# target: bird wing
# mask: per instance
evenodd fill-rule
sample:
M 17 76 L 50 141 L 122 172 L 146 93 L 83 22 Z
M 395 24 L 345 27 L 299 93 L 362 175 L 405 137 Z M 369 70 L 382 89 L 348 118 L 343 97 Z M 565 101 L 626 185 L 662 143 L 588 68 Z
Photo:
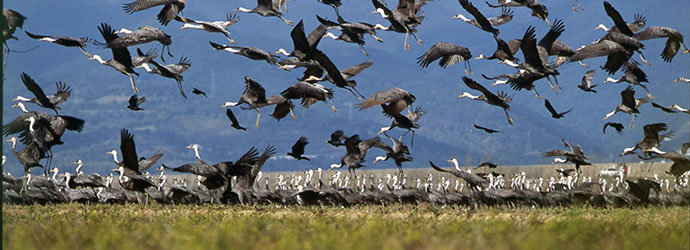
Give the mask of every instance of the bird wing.
M 233 126 L 239 126 L 239 123 L 237 119 L 230 108 L 226 109 L 226 115 L 229 119 L 231 122 Z
M 357 65 L 351 66 L 341 71 L 341 73 L 345 76 L 346 80 L 355 76 L 362 72 L 363 70 L 368 68 L 369 67 L 374 63 L 370 61 L 366 61 Z
M 396 102 L 408 96 L 413 96 L 408 91 L 398 88 L 390 88 L 390 89 L 377 92 L 365 101 L 360 104 L 360 110 L 364 110 L 373 106 L 382 104 Z
M 586 88 L 590 88 L 592 87 L 591 83 L 593 79 L 594 73 L 595 75 L 596 70 L 590 70 L 586 72 L 582 79 L 582 86 L 584 86 Z
M 135 107 L 138 105 L 138 98 L 137 94 L 133 94 L 129 99 L 128 102 L 130 106 Z
M 46 96 L 42 89 L 41 88 L 28 74 L 24 73 L 22 73 L 21 77 L 22 81 L 28 90 L 33 93 L 36 98 L 41 104 L 42 107 L 48 108 L 55 109 L 55 107 Z
M 545 152 L 543 155 L 544 158 L 560 156 L 567 156 L 569 153 L 567 151 L 561 150 L 551 150 L 553 151 Z
M 337 130 L 330 135 L 331 141 L 341 141 L 343 139 L 344 133 L 342 130 Z
M 605 10 L 608 16 L 614 21 L 615 25 L 621 32 L 622 33 L 628 36 L 632 36 L 634 35 L 632 31 L 624 20 L 620 14 L 609 2 L 605 1 L 604 0 L 604 4 Z
M 359 155 L 360 154 L 359 145 L 361 141 L 358 134 L 355 134 L 346 139 L 344 143 L 345 145 L 347 154 L 355 154 Z
M 674 110 L 670 108 L 659 105 L 654 102 L 652 102 L 652 106 L 657 108 L 667 113 L 675 113 L 675 110 Z
M 121 143 L 120 148 L 123 156 L 123 163 L 124 167 L 134 171 L 140 174 L 138 160 L 135 143 L 132 134 L 126 129 L 121 129 Z
M 138 0 L 130 3 L 124 4 L 123 8 L 126 12 L 130 14 L 134 12 L 143 10 L 157 6 L 164 5 L 177 1 L 178 0 Z
M 644 133 L 644 139 L 658 139 L 659 137 L 658 133 L 667 130 L 667 124 L 665 123 L 655 123 L 653 124 L 648 124 L 643 127 Z
M 421 106 L 416 106 L 418 107 L 415 107 L 414 111 L 408 109 L 408 114 L 406 115 L 409 120 L 413 122 L 418 122 L 425 113 Z
M 321 17 L 317 15 L 316 16 L 318 21 L 323 25 L 330 27 L 335 27 L 340 26 L 340 24 L 332 21 L 330 21 Z
M 287 116 L 290 112 L 290 110 L 294 108 L 294 104 L 289 100 L 287 100 L 281 96 L 279 96 L 283 101 L 279 103 L 276 103 L 273 113 L 269 115 L 277 120 L 279 120 Z
M 547 52 L 551 51 L 552 46 L 553 44 L 564 31 L 565 29 L 564 23 L 562 20 L 556 19 L 549 31 L 542 38 L 539 42 L 538 45 L 545 48 Z
M 238 164 L 244 164 L 251 165 L 255 164 L 258 160 L 258 150 L 254 147 L 252 147 L 234 163 L 237 165 Z
M 349 85 L 341 73 L 332 61 L 321 51 L 314 48 L 310 52 L 310 57 L 317 61 L 324 69 L 326 71 L 329 78 L 335 85 L 339 87 L 344 87 Z
M 288 99 L 310 98 L 314 98 L 325 102 L 327 96 L 326 95 L 331 92 L 320 85 L 303 82 L 299 82 L 284 90 L 281 94 L 284 97 Z
M 632 32 L 637 32 L 643 28 L 646 24 L 647 19 L 646 18 L 646 17 L 639 13 L 634 15 L 634 22 L 629 24 L 628 25 Z
M 628 60 L 625 64 L 625 68 L 624 72 L 627 74 L 630 74 L 634 76 L 638 82 L 648 82 L 647 76 L 646 73 L 639 68 L 639 63 L 634 60 Z
M 70 96 L 71 94 L 71 90 L 70 86 L 62 82 L 56 82 L 56 89 L 57 89 L 56 93 L 49 98 L 51 102 L 52 103 L 57 104 L 65 102 Z
M 512 9 L 511 9 L 504 7 L 502 9 L 502 13 L 499 17 L 489 18 L 488 21 L 492 24 L 490 25 L 496 26 L 496 27 L 507 23 L 511 21 L 513 17 L 513 13 Z
M 464 76 L 463 75 L 462 79 L 465 84 L 470 88 L 481 92 L 488 98 L 499 98 L 494 94 L 490 92 L 490 91 L 480 84 L 472 79 Z
M 307 138 L 302 136 L 295 142 L 291 149 L 293 154 L 300 155 L 304 154 L 304 150 L 305 146 L 309 143 L 307 139 Z
M 544 64 L 539 56 L 539 53 L 536 46 L 536 42 L 535 27 L 529 26 L 524 35 L 522 40 L 520 44 L 520 48 L 525 58 L 525 62 L 533 67 L 540 67 Z
M 163 25 L 166 26 L 170 21 L 174 19 L 183 7 L 181 7 L 176 4 L 166 4 L 161 10 L 157 16 L 158 21 Z
M 113 60 L 114 60 L 122 64 L 128 68 L 132 68 L 133 66 L 131 59 L 131 56 L 127 48 L 128 47 L 121 47 L 119 48 L 111 48 L 113 56 Z M 111 26 L 106 23 L 100 23 L 102 24 L 98 27 L 99 31 L 107 43 L 109 43 L 119 37 L 112 28 Z
M 468 1 L 470 0 L 459 0 L 459 2 L 463 8 L 469 12 L 475 19 L 480 26 L 482 30 L 484 30 L 488 32 L 493 33 L 497 35 L 499 32 L 499 30 L 495 29 L 492 25 L 487 19 L 473 4 Z
M 163 152 L 159 152 L 154 155 L 148 158 L 144 158 L 140 159 L 138 163 L 139 165 L 139 171 L 142 172 L 146 171 L 147 170 L 151 167 L 156 164 L 156 162 L 163 156 Z
M 666 62 L 670 63 L 675 56 L 679 50 L 683 41 L 682 34 L 681 36 L 679 32 L 677 35 L 681 37 L 669 37 L 666 42 L 666 44 L 661 54 L 662 59 Z
M 206 164 L 196 163 L 187 163 L 175 168 L 172 168 L 173 171 L 180 172 L 190 173 L 196 175 L 204 176 L 205 177 L 209 177 L 218 174 L 219 170 L 210 165 Z
M 265 90 L 260 83 L 257 82 L 248 77 L 245 77 L 245 80 L 246 86 L 242 96 L 246 101 L 255 102 L 261 103 L 266 101 L 265 92 Z
M 294 54 L 295 53 L 299 52 L 304 53 L 304 55 L 300 54 L 296 54 L 297 57 L 301 57 L 307 54 L 311 48 L 310 44 L 306 36 L 304 29 L 304 25 L 302 20 L 300 20 L 300 22 L 294 27 L 290 33 L 291 38 L 292 38 L 294 49 L 292 53 Z
M 635 92 L 629 85 L 626 89 L 621 92 L 622 104 L 630 108 L 634 111 L 640 112 L 636 110 L 636 101 L 634 97 L 635 93 Z
M 23 27 L 23 24 L 26 19 L 26 17 L 22 15 L 18 12 L 10 9 L 3 9 L 3 16 L 6 20 L 7 22 L 6 26 L 10 28 L 10 32 L 8 33 L 14 33 L 17 27 Z
M 11 135 L 9 134 L 14 134 L 28 130 L 29 122 L 25 120 L 34 115 L 38 111 L 33 111 L 35 112 L 23 113 L 10 122 L 4 125 L 3 126 L 3 135 L 6 136 Z
M 47 37 L 54 38 L 51 36 L 43 35 L 33 34 L 25 30 L 25 33 L 31 38 L 36 39 L 49 38 Z
M 549 112 L 553 115 L 558 115 L 558 112 L 556 111 L 548 100 L 549 99 L 545 99 L 545 102 L 544 103 Z
M 307 40 L 310 47 L 313 48 L 317 48 L 318 45 L 323 36 L 327 31 L 327 27 L 323 25 L 319 25 L 307 36 Z
M 588 45 L 575 51 L 575 55 L 571 56 L 570 61 L 577 61 L 595 57 L 606 56 L 616 52 L 620 52 L 625 49 L 619 44 L 615 42 L 607 40 L 603 40 L 598 43 L 589 45 Z
M 191 67 L 191 61 L 186 57 L 182 57 L 178 63 L 174 64 L 170 64 L 166 65 L 166 68 L 168 68 L 168 70 L 176 74 L 180 74 L 184 72 Z
M 489 133 L 492 133 L 501 132 L 496 130 L 491 129 L 481 126 L 480 126 L 476 124 L 474 124 L 474 127 L 478 129 L 483 130 Z
M 81 132 L 85 123 L 85 121 L 79 118 L 74 117 L 70 116 L 60 115 L 58 117 L 62 119 L 64 121 L 64 125 L 67 130 Z

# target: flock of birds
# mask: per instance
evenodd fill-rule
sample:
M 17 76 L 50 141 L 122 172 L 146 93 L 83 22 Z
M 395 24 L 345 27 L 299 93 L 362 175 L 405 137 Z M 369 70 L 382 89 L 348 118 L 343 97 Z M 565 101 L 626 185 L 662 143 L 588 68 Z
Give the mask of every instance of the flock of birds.
M 382 43 L 376 31 L 391 31 L 405 34 L 403 47 L 409 51 L 409 37 L 422 44 L 416 33 L 425 17 L 420 10 L 431 0 L 400 0 L 394 10 L 377 0 L 372 0 L 373 7 L 390 25 L 346 21 L 339 13 L 340 0 L 318 0 L 324 4 L 332 6 L 337 16 L 336 22 L 317 16 L 320 25 L 307 35 L 302 21 L 295 24 L 281 15 L 288 5 L 286 0 L 258 0 L 255 9 L 237 8 L 234 12 L 255 13 L 265 17 L 276 17 L 293 27 L 290 35 L 294 46 L 291 52 L 282 48 L 273 53 L 249 46 L 237 46 L 228 28 L 240 20 L 233 14 L 220 21 L 196 21 L 182 15 L 186 0 L 139 0 L 123 5 L 128 14 L 156 7 L 162 8 L 156 18 L 165 27 L 172 21 L 180 22 L 183 29 L 196 29 L 222 34 L 231 45 L 209 42 L 212 49 L 266 62 L 283 70 L 306 69 L 298 82 L 275 95 L 267 96 L 263 86 L 248 76 L 244 76 L 245 90 L 236 102 L 228 101 L 222 105 L 233 129 L 246 130 L 233 115 L 232 107 L 257 111 L 256 128 L 260 125 L 261 108 L 275 106 L 270 116 L 279 120 L 290 114 L 295 119 L 293 99 L 306 109 L 319 102 L 326 102 L 337 112 L 333 102 L 334 90 L 321 84 L 326 81 L 351 93 L 359 102 L 356 106 L 361 110 L 380 106 L 384 115 L 391 119 L 391 125 L 379 130 L 391 144 L 377 136 L 366 139 L 337 130 L 326 143 L 336 147 L 344 146 L 346 152 L 339 163 L 331 165 L 327 171 L 347 167 L 350 174 L 342 179 L 338 171 L 324 184 L 321 167 L 315 179 L 313 170 L 287 178 L 281 176 L 271 185 L 268 178 L 262 179 L 262 165 L 277 153 L 269 144 L 261 154 L 254 146 L 238 159 L 212 164 L 202 160 L 197 143 L 187 147 L 194 151 L 197 161 L 172 168 L 160 163 L 158 178 L 146 172 L 164 156 L 160 151 L 150 157 L 138 157 L 133 135 L 126 129 L 121 130 L 120 151 L 123 159 L 118 161 L 118 150 L 109 151 L 114 160 L 117 179 L 111 174 L 105 177 L 82 172 L 83 162 L 77 159 L 75 173 L 66 172 L 58 176 L 58 168 L 51 168 L 52 147 L 63 144 L 61 137 L 68 131 L 81 132 L 86 121 L 66 114 L 59 106 L 71 96 L 71 87 L 61 82 L 56 83 L 57 91 L 50 96 L 26 73 L 21 74 L 22 81 L 33 97 L 16 96 L 14 107 L 21 109 L 22 114 L 3 126 L 3 136 L 19 136 L 9 138 L 15 156 L 23 166 L 26 175 L 18 179 L 3 173 L 5 200 L 19 203 L 99 202 L 111 203 L 141 202 L 141 194 L 162 203 L 241 203 L 330 204 L 337 205 L 423 202 L 469 205 L 517 205 L 548 206 L 587 203 L 594 205 L 689 204 L 690 190 L 687 186 L 690 160 L 685 156 L 690 143 L 684 144 L 680 153 L 660 150 L 661 143 L 672 136 L 664 122 L 644 125 L 644 138 L 632 147 L 624 149 L 621 155 L 636 154 L 645 161 L 661 158 L 674 161 L 667 173 L 676 177 L 672 190 L 668 181 L 644 179 L 630 180 L 621 175 L 609 186 L 605 177 L 594 183 L 590 177 L 580 176 L 582 166 L 591 164 L 581 147 L 562 140 L 566 149 L 557 149 L 544 153 L 543 157 L 554 157 L 553 163 L 571 162 L 576 167 L 572 170 L 559 170 L 559 179 L 552 178 L 545 188 L 542 179 L 526 182 L 524 174 L 513 176 L 508 188 L 501 173 L 478 174 L 460 168 L 455 159 L 455 169 L 448 170 L 428 162 L 434 170 L 455 175 L 455 192 L 450 191 L 451 179 L 446 173 L 435 185 L 431 173 L 425 183 L 418 179 L 415 187 L 409 185 L 401 165 L 414 159 L 403 137 L 411 131 L 410 145 L 414 147 L 414 134 L 425 111 L 419 106 L 414 107 L 415 95 L 399 87 L 376 92 L 368 98 L 357 90 L 356 76 L 373 64 L 369 61 L 340 70 L 318 46 L 322 37 L 358 44 L 363 54 L 369 56 L 364 46 L 368 36 Z M 568 62 L 577 62 L 587 68 L 583 60 L 596 57 L 608 57 L 602 68 L 611 76 L 623 68 L 624 74 L 620 79 L 607 78 L 607 82 L 629 84 L 621 93 L 621 102 L 603 120 L 621 112 L 633 115 L 632 128 L 639 106 L 650 102 L 655 98 L 646 88 L 647 77 L 633 57 L 636 52 L 643 63 L 650 65 L 641 52 L 645 40 L 664 38 L 667 43 L 660 57 L 669 64 L 678 52 L 688 53 L 680 33 L 669 27 L 651 26 L 644 29 L 647 19 L 638 13 L 630 24 L 609 2 L 602 2 L 606 13 L 613 21 L 613 27 L 598 26 L 608 34 L 590 44 L 574 49 L 557 38 L 566 30 L 563 20 L 548 21 L 548 8 L 535 0 L 500 0 L 491 8 L 502 8 L 501 16 L 487 18 L 468 0 L 459 0 L 460 4 L 474 19 L 459 14 L 454 17 L 493 35 L 497 46 L 492 56 L 481 55 L 474 59 L 494 60 L 513 67 L 516 71 L 496 76 L 481 75 L 488 80 L 496 80 L 491 86 L 509 84 L 514 91 L 527 90 L 541 98 L 534 85 L 544 77 L 555 92 L 561 87 L 557 78 L 560 66 Z M 163 62 L 166 47 L 170 56 L 171 36 L 160 29 L 147 25 L 132 31 L 124 28 L 117 31 L 105 22 L 97 26 L 104 42 L 86 38 L 26 33 L 29 38 L 78 49 L 89 59 L 110 67 L 128 77 L 133 92 L 127 109 L 140 111 L 147 97 L 140 96 L 134 80 L 138 69 L 175 80 L 181 95 L 186 98 L 182 74 L 191 67 L 191 62 L 183 56 L 177 63 L 163 64 L 156 61 L 159 56 L 156 50 L 143 51 L 137 47 L 135 56 L 130 55 L 130 47 L 157 41 L 163 46 L 159 59 Z M 502 109 L 509 124 L 515 124 L 509 113 L 512 99 L 506 92 L 493 92 L 472 78 L 470 48 L 439 41 L 417 59 L 422 69 L 437 61 L 443 69 L 463 61 L 465 68 L 464 85 L 482 94 L 462 93 L 458 98 L 477 100 Z M 527 27 L 523 37 L 506 42 L 500 38 L 498 27 L 513 20 L 513 7 L 528 7 L 534 16 L 546 22 L 551 29 L 538 41 L 534 26 Z M 399 173 L 376 181 L 373 176 L 357 175 L 356 170 L 365 167 L 366 153 L 373 148 L 383 153 L 372 162 L 394 160 Z M 3 9 L 2 41 L 5 45 L 26 19 L 18 11 Z M 301 136 L 287 154 L 297 160 L 311 160 L 303 154 L 310 140 Z M 167 182 L 166 170 L 197 176 L 194 188 L 183 181 Z M 589 70 L 582 78 L 581 91 L 597 93 L 592 80 L 596 70 Z M 107 60 L 86 50 L 87 43 L 111 49 L 112 58 Z M 560 119 L 573 109 L 559 111 L 545 98 L 544 105 L 554 119 Z M 669 113 L 690 111 L 675 104 L 668 107 L 652 102 L 654 107 Z M 25 102 L 53 111 L 54 115 L 38 110 L 28 111 Z M 602 130 L 612 127 L 619 132 L 625 128 L 621 123 L 607 122 Z M 647 93 L 647 98 L 636 98 L 633 87 L 640 87 Z M 397 127 L 406 132 L 398 137 L 389 136 L 387 132 Z M 44 175 L 32 175 L 29 170 L 34 167 L 43 167 Z M 501 131 L 475 125 L 479 129 L 491 134 Z M 496 168 L 495 163 L 483 162 L 479 167 Z M 205 92 L 195 88 L 191 93 L 206 96 Z M 18 141 L 25 145 L 22 151 L 17 150 Z M 573 11 L 583 7 L 573 2 Z M 521 50 L 524 58 L 514 57 Z M 341 30 L 338 36 L 329 30 Z M 656 191 L 656 196 L 650 196 L 650 190 Z M 660 193 L 665 183 L 666 194 Z M 683 77 L 676 81 L 690 82 Z M 557 57 L 549 64 L 550 56 Z

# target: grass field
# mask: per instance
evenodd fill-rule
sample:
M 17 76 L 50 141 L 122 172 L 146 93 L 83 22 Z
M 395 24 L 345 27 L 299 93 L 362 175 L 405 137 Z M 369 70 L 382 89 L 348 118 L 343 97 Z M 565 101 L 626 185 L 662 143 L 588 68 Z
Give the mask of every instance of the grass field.
M 91 205 L 84 208 L 77 204 L 47 206 L 24 206 L 4 205 L 2 249 L 312 249 L 587 249 L 690 249 L 690 215 L 687 207 L 655 207 L 632 209 L 595 209 L 591 208 L 555 209 L 482 209 L 469 212 L 461 208 L 424 205 L 416 206 L 367 206 L 346 208 L 290 207 L 168 206 L 151 206 L 129 205 L 125 206 Z

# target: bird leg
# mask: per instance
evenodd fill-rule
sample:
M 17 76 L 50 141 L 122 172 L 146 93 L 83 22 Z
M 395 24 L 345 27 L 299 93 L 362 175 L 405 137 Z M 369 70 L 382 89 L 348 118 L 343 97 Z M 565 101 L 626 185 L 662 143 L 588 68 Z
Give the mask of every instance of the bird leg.
M 631 131 L 634 127 L 634 123 L 636 119 L 636 114 L 635 116 L 633 113 L 632 118 L 630 125 L 630 126 Z
M 640 50 L 639 52 L 638 50 L 639 56 L 640 58 L 645 65 L 649 66 L 651 65 L 646 59 Z
M 183 87 L 180 81 L 177 82 L 178 88 L 182 96 L 186 99 L 187 99 L 187 97 L 185 93 L 184 92 Z
M 655 160 L 651 160 L 651 163 L 650 164 L 647 172 L 649 173 L 651 171 L 654 161 Z
M 285 17 L 279 16 L 277 17 L 279 18 L 284 22 L 290 26 L 293 26 L 293 22 L 284 18 Z
M 647 97 L 651 98 L 649 99 L 654 99 L 655 97 L 651 94 L 646 86 L 641 84 L 637 84 L 646 92 Z
M 504 109 L 504 112 L 507 118 L 510 125 L 513 125 L 513 120 L 509 115 L 507 109 Z
M 423 45 L 423 41 L 422 41 L 415 36 L 417 35 L 413 32 L 411 32 L 412 37 L 417 41 L 418 45 L 421 45 L 419 46 Z
M 296 115 L 294 113 L 292 108 L 289 108 L 289 111 L 292 118 L 296 120 L 297 119 L 298 119 Z
M 127 74 L 129 77 L 131 84 L 131 86 L 133 90 L 135 93 L 136 94 L 140 93 L 139 92 L 138 88 L 136 86 L 132 75 L 131 74 Z
M 558 93 L 556 88 L 554 86 L 551 80 L 550 81 L 550 77 L 547 76 L 546 78 L 550 86 L 555 93 Z
M 562 89 L 562 88 L 559 83 L 557 79 L 557 76 L 555 75 L 553 75 L 553 77 L 557 87 L 560 89 Z
M 237 44 L 237 43 L 234 39 L 230 38 L 226 33 L 226 38 L 229 42 L 233 44 Z
M 331 106 L 333 111 L 336 112 L 337 112 L 337 109 L 336 109 L 332 100 L 333 99 L 329 99 L 329 102 Z
M 260 119 L 261 113 L 259 109 L 258 108 L 254 110 L 258 111 L 257 112 L 257 117 L 255 125 L 257 129 L 258 127 L 259 129 Z
M 369 55 L 366 51 L 363 45 L 361 44 L 359 44 L 360 47 L 364 55 L 368 57 Z
M 589 68 L 589 66 L 585 64 L 584 64 L 581 60 L 577 62 L 582 66 L 586 68 Z
M 383 40 L 375 35 L 374 34 L 370 34 L 370 36 L 371 36 L 376 40 L 381 43 L 383 43 Z
M 579 8 L 583 11 L 584 11 L 584 9 L 582 5 L 580 4 L 579 0 L 574 0 L 576 1 Z
M 405 35 L 404 46 L 404 50 L 405 50 L 409 51 L 410 49 L 408 42 L 409 38 L 409 31 L 407 27 L 405 26 L 404 26 L 406 31 Z
M 535 96 L 537 99 L 541 99 L 542 98 L 540 94 L 539 95 L 535 87 L 533 87 L 532 90 L 535 95 Z

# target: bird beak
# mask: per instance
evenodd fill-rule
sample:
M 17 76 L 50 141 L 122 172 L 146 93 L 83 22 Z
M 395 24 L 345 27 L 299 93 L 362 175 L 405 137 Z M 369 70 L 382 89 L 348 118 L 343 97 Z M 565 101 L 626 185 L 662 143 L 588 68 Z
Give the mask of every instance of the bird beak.
M 75 162 L 71 162 L 71 165 L 78 165 L 78 161 L 73 161 Z

